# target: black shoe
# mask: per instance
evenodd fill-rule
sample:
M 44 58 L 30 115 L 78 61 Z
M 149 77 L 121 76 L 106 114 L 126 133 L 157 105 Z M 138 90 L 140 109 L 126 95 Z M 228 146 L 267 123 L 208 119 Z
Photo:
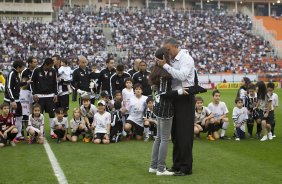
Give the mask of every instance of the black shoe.
M 221 136 L 220 139 L 225 140 L 229 140 L 232 139 L 226 136 Z
M 192 173 L 192 171 L 185 173 L 181 171 L 176 171 L 178 172 L 174 172 L 174 176 L 185 176 L 193 174 Z
M 169 169 L 167 169 L 167 171 L 172 172 L 179 172 L 179 169 L 176 169 L 172 167 Z
M 59 137 L 57 140 L 57 144 L 60 144 L 61 143 L 61 139 Z

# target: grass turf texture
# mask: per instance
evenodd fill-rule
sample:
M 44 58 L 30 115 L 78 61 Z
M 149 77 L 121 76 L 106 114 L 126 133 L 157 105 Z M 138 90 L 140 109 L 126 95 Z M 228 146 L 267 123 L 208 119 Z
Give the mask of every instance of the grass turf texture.
M 77 143 L 64 142 L 58 145 L 47 136 L 50 145 L 58 161 L 62 168 L 69 183 L 153 183 L 214 183 L 261 183 L 281 183 L 282 177 L 282 159 L 281 155 L 282 151 L 281 140 L 282 135 L 281 131 L 282 127 L 282 90 L 277 88 L 275 92 L 280 96 L 279 102 L 280 106 L 276 111 L 276 133 L 277 137 L 271 141 L 261 142 L 257 139 L 236 141 L 232 140 L 220 140 L 211 142 L 205 139 L 204 133 L 200 140 L 195 140 L 193 152 L 194 156 L 193 171 L 193 175 L 185 177 L 158 177 L 148 173 L 152 145 L 153 141 L 147 142 L 139 141 L 121 142 L 116 144 L 104 145 L 95 145 L 92 143 L 83 143 L 81 140 Z M 6 147 L 0 150 L 1 165 L 0 170 L 1 176 L 0 183 L 58 183 L 54 175 L 46 153 L 42 145 L 28 145 L 24 142 L 20 142 L 16 147 Z M 229 109 L 229 116 L 231 121 L 232 108 L 233 110 L 236 90 L 221 90 L 221 100 L 225 102 Z M 167 160 L 168 168 L 172 163 L 172 145 L 170 142 Z M 206 93 L 201 95 L 204 98 L 206 106 L 211 100 L 211 90 Z M 233 125 L 231 122 L 228 130 L 227 135 L 231 137 L 233 133 Z M 49 125 L 48 116 L 45 115 L 46 119 L 46 127 L 45 131 L 48 136 L 49 130 Z M 71 102 L 71 109 L 77 106 L 78 102 Z

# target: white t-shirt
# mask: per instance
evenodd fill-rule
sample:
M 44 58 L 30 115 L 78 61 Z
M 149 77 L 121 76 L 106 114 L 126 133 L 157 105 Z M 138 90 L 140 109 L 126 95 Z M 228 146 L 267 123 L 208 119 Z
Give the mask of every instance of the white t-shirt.
M 72 73 L 73 73 L 72 69 L 68 66 L 61 66 L 58 70 L 58 74 L 60 75 L 60 79 L 64 80 L 65 81 L 71 81 L 72 79 Z
M 90 108 L 88 112 L 85 108 L 83 104 L 80 108 L 82 117 L 93 118 L 96 113 L 97 113 L 97 109 L 95 105 L 91 104 L 90 103 Z
M 35 119 L 31 113 L 29 116 L 28 126 L 31 126 L 37 129 L 40 129 L 41 126 L 44 126 L 44 115 L 42 114 L 39 115 L 41 116 L 37 118 L 37 116 Z
M 278 101 L 278 95 L 275 93 L 273 93 L 271 97 L 272 99 L 272 103 L 273 107 L 278 107 L 278 103 L 279 99 Z
M 138 98 L 135 96 L 132 97 L 129 104 L 129 108 L 127 109 L 129 113 L 127 120 L 131 120 L 132 121 L 138 125 L 142 127 L 144 126 L 143 115 L 144 112 L 146 108 L 146 102 L 147 96 L 143 96 L 143 95 L 139 98 Z
M 125 87 L 122 91 L 122 95 L 123 103 L 125 108 L 128 109 L 130 104 L 130 100 L 134 95 L 134 93 L 133 88 L 129 90 L 126 88 Z
M 195 109 L 195 122 L 194 120 L 195 123 L 202 122 L 203 119 L 208 116 L 212 113 L 211 110 L 206 107 L 203 107 L 202 112 L 200 113 L 197 112 L 197 109 Z
M 70 127 L 74 130 L 72 131 L 76 131 L 80 124 L 84 124 L 85 126 L 85 123 L 84 118 L 80 118 L 77 120 L 73 118 L 70 120 Z
M 68 119 L 65 117 L 63 117 L 62 121 L 59 121 L 56 116 L 53 120 L 54 126 L 62 125 L 64 128 L 68 128 Z
M 107 133 L 107 127 L 111 122 L 111 114 L 109 112 L 105 111 L 103 114 L 97 113 L 94 115 L 94 118 L 93 125 L 96 126 L 95 129 L 95 133 Z
M 244 107 L 240 109 L 238 107 L 234 107 L 233 110 L 232 119 L 233 117 L 234 123 L 234 127 L 235 127 L 237 123 L 242 123 L 242 122 L 247 120 L 248 118 L 248 112 L 247 108 Z M 242 124 L 240 128 L 244 133 L 245 131 L 245 123 L 243 125 Z
M 221 116 L 228 113 L 229 112 L 227 107 L 225 103 L 223 102 L 219 102 L 219 104 L 215 104 L 212 102 L 208 105 L 208 109 L 212 111 L 211 112 L 215 115 L 214 116 L 215 119 L 219 119 L 220 117 Z

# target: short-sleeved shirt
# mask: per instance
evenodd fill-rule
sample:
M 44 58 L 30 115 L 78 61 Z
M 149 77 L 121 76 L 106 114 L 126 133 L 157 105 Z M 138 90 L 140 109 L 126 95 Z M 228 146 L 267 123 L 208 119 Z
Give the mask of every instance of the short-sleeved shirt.
M 13 125 L 15 125 L 15 121 L 14 117 L 12 113 L 9 113 L 7 117 L 2 117 L 4 116 L 0 115 L 0 131 L 4 132 L 5 130 Z
M 214 118 L 217 119 L 221 118 L 219 117 L 221 116 L 228 113 L 229 112 L 227 107 L 225 103 L 223 102 L 219 102 L 219 104 L 215 104 L 211 102 L 208 106 L 208 109 L 214 114 Z
M 42 114 L 41 113 L 39 117 L 33 117 L 32 113 L 31 115 L 30 113 L 29 118 L 28 125 L 38 129 L 40 129 L 41 126 L 44 126 L 44 115 Z
M 55 126 L 61 125 L 65 128 L 68 128 L 68 119 L 64 117 L 62 120 L 63 121 L 59 121 L 57 118 L 57 117 L 53 119 L 54 125 Z
M 105 111 L 103 114 L 97 113 L 94 115 L 94 121 L 93 121 L 95 128 L 95 134 L 98 133 L 107 133 L 107 127 L 111 122 L 111 114 L 109 112 Z
M 239 109 L 238 107 L 234 107 L 233 110 L 232 119 L 233 117 L 234 123 L 234 124 L 241 123 L 244 121 L 246 121 L 248 118 L 248 112 L 247 108 L 243 107 Z M 245 132 L 245 125 L 241 125 L 243 126 L 240 126 L 240 129 Z M 235 121 L 236 119 L 236 123 Z
M 97 113 L 97 109 L 95 105 L 91 104 L 90 105 L 90 109 L 88 110 L 82 105 L 80 108 L 82 117 L 93 118 L 96 113 Z
M 70 120 L 70 127 L 74 129 L 77 129 L 78 128 L 80 124 L 85 124 L 84 118 L 80 118 L 77 120 L 73 118 Z
M 136 124 L 142 127 L 144 126 L 143 115 L 144 111 L 146 108 L 146 102 L 147 96 L 143 96 L 143 95 L 139 98 L 138 98 L 135 96 L 132 97 L 130 101 L 129 109 L 126 109 L 129 111 L 129 115 L 127 119 L 132 121 Z
M 134 92 L 133 89 L 129 90 L 126 88 L 125 87 L 122 91 L 122 95 L 123 101 L 124 104 L 126 109 L 128 109 L 130 104 L 130 99 L 134 96 Z
M 212 113 L 211 110 L 206 107 L 203 107 L 201 113 L 198 113 L 196 108 L 195 110 L 195 123 L 202 122 L 203 119 L 208 116 Z

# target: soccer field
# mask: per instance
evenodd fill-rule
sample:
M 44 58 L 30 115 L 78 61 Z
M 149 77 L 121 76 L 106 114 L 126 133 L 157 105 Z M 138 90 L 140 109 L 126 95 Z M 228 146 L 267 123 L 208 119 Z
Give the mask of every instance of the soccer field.
M 85 143 L 81 141 L 77 143 L 65 142 L 58 144 L 47 136 L 48 142 L 65 176 L 68 183 L 78 184 L 107 183 L 139 184 L 152 183 L 156 184 L 169 183 L 199 183 L 203 184 L 210 183 L 222 183 L 233 184 L 244 183 L 248 184 L 257 183 L 275 184 L 281 183 L 282 179 L 282 143 L 281 139 L 282 135 L 282 90 L 277 88 L 274 92 L 278 93 L 280 107 L 275 111 L 276 115 L 276 127 L 275 131 L 277 137 L 270 141 L 261 142 L 257 139 L 249 139 L 236 142 L 235 140 L 226 140 L 208 141 L 203 134 L 200 140 L 195 140 L 193 152 L 194 158 L 192 175 L 183 177 L 167 176 L 158 176 L 148 173 L 152 145 L 153 141 L 146 142 L 142 141 L 123 141 L 116 144 L 104 145 L 95 145 L 92 143 Z M 46 152 L 43 145 L 34 144 L 29 145 L 25 142 L 21 142 L 15 147 L 8 146 L 0 149 L 0 157 L 1 161 L 0 168 L 0 183 L 49 183 L 59 183 L 54 173 Z M 234 105 L 234 101 L 237 90 L 221 90 L 221 100 L 225 102 L 229 109 L 230 124 L 227 134 L 230 138 L 233 134 L 233 124 L 231 120 L 231 116 Z M 172 163 L 172 145 L 170 142 L 167 160 L 167 166 L 170 167 Z M 201 95 L 204 98 L 206 106 L 211 100 L 211 90 L 206 93 Z M 49 121 L 46 115 L 45 131 L 48 136 L 49 130 Z M 72 103 L 70 110 L 77 106 L 78 102 Z M 3 92 L 0 96 L 3 100 Z

